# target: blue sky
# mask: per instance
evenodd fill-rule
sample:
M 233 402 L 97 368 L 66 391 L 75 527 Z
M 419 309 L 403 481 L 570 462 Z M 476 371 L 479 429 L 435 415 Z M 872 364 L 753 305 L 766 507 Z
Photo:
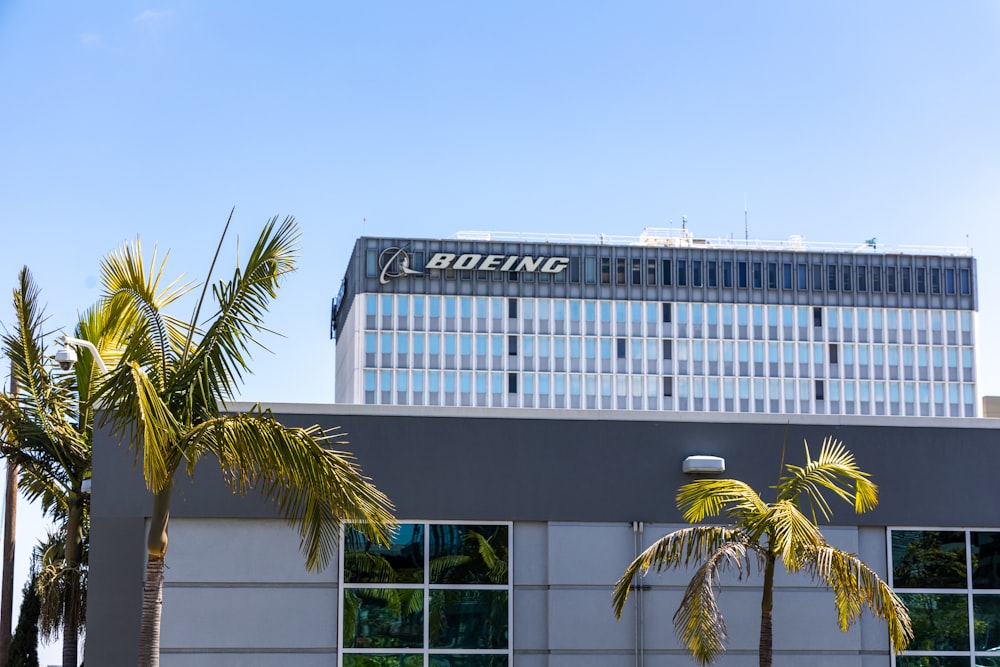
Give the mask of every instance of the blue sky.
M 1000 327 L 1000 86 L 1000 3 L 986 1 L 940 2 L 466 2 L 128 2 L 81 3 L 10 0 L 0 5 L 0 78 L 5 88 L 0 127 L 0 191 L 4 236 L 0 249 L 0 284 L 13 288 L 18 269 L 27 263 L 41 285 L 53 328 L 72 326 L 76 312 L 96 301 L 98 261 L 109 250 L 138 234 L 148 248 L 171 249 L 170 268 L 193 279 L 203 276 L 229 210 L 236 205 L 235 230 L 249 242 L 271 215 L 295 214 L 304 232 L 300 271 L 287 281 L 269 323 L 288 337 L 266 341 L 275 354 L 261 353 L 242 398 L 278 402 L 332 402 L 334 345 L 328 338 L 329 309 L 355 238 L 361 235 L 446 236 L 460 230 L 534 231 L 629 235 L 679 222 L 683 214 L 698 236 L 742 236 L 746 200 L 751 237 L 776 240 L 798 233 L 813 241 L 972 246 L 980 264 L 980 390 L 1000 395 L 1000 350 L 989 344 Z M 9 298 L 1 299 L 0 322 L 10 320 Z M 222 266 L 232 267 L 236 248 L 230 244 Z

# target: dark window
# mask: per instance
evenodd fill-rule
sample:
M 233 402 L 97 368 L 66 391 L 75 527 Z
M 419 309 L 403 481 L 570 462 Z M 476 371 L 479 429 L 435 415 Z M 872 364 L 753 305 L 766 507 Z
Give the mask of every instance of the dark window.
M 951 268 L 947 268 L 945 271 L 945 288 L 946 294 L 955 294 L 956 290 L 955 281 L 955 270 Z
M 666 397 L 672 397 L 672 377 L 663 377 L 663 395 Z
M 662 284 L 666 286 L 672 285 L 672 261 L 669 259 L 664 259 L 661 263 Z
M 577 284 L 581 282 L 580 261 L 580 257 L 572 257 L 570 260 L 570 282 Z M 562 275 L 561 273 L 556 275 Z
M 843 269 L 842 281 L 843 291 L 852 291 L 852 271 L 850 266 L 844 266 Z
M 516 335 L 508 335 L 508 352 L 509 356 L 517 356 L 518 352 L 518 340 Z
M 815 396 L 816 400 L 824 400 L 824 384 L 822 380 L 815 380 Z
M 516 298 L 508 298 L 508 317 L 512 319 L 516 319 L 518 315 L 518 303 Z
M 663 339 L 663 358 L 666 360 L 672 360 L 672 341 L 668 339 Z
M 882 292 L 882 266 L 873 266 L 871 271 L 872 283 L 872 292 Z
M 686 286 L 687 284 L 686 260 L 677 260 L 677 286 Z
M 829 264 L 827 267 L 827 289 L 830 291 L 837 291 L 837 266 L 833 264 Z
M 737 270 L 738 288 L 745 289 L 748 285 L 748 266 L 746 261 L 740 261 L 737 266 L 738 272 Z
M 656 259 L 647 259 L 647 284 L 655 286 L 657 283 Z
M 672 320 L 672 303 L 662 303 L 662 321 L 665 323 L 670 323 Z
M 519 279 L 519 274 L 516 272 L 509 272 L 508 275 L 508 280 L 512 282 L 517 282 Z
M 940 269 L 936 268 L 931 268 L 931 292 L 935 294 L 939 294 L 941 290 L 940 279 Z
M 617 358 L 622 359 L 626 358 L 626 340 L 623 338 L 617 338 L 616 341 L 617 354 Z
M 707 261 L 707 283 L 708 287 L 717 287 L 717 261 Z
M 823 290 L 822 264 L 812 264 L 812 286 L 813 290 Z
M 921 294 L 926 293 L 926 269 L 922 267 L 917 267 L 915 271 L 916 293 Z
M 797 264 L 797 269 L 798 289 L 803 290 L 808 290 L 808 285 L 807 280 L 808 278 L 807 273 L 807 265 L 803 263 Z
M 511 371 L 508 375 L 508 393 L 517 393 L 518 387 L 517 374 Z
M 814 327 L 822 327 L 822 307 L 813 307 L 813 321 Z
M 769 262 L 767 265 L 767 281 L 768 289 L 777 289 L 777 264 L 774 262 Z
M 831 343 L 829 346 L 829 364 L 838 364 L 838 345 L 835 343 Z
M 733 288 L 733 266 L 731 261 L 723 261 L 723 287 L 728 288 Z
M 911 271 L 909 267 L 900 267 L 900 273 L 901 291 L 904 293 L 911 293 Z
M 626 262 L 624 258 L 616 258 L 616 285 L 626 285 Z
M 601 258 L 600 262 L 601 268 L 601 284 L 611 284 L 611 279 L 610 258 Z
M 641 259 L 633 258 L 631 262 L 631 285 L 641 285 Z
M 856 276 L 857 286 L 857 290 L 861 292 L 867 291 L 867 266 L 858 266 Z
M 752 285 L 754 289 L 761 289 L 763 282 L 763 267 L 761 262 L 752 262 Z
M 889 266 L 891 267 L 886 267 L 886 291 L 892 293 L 896 293 L 896 267 Z
M 693 260 L 692 263 L 692 282 L 693 286 L 700 287 L 702 286 L 702 262 L 699 260 Z
M 969 269 L 960 269 L 960 290 L 961 294 L 966 295 L 971 294 L 971 288 L 970 273 Z
M 792 289 L 793 286 L 792 281 L 792 263 L 784 263 L 782 270 L 782 285 L 783 289 Z

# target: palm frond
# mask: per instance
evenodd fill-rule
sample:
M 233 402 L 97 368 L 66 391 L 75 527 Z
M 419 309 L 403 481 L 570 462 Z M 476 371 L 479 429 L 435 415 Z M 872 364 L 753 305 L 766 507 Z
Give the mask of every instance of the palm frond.
M 685 485 L 680 488 L 676 498 L 677 506 L 683 513 L 684 519 L 689 523 L 698 523 L 708 517 L 719 516 L 724 511 L 733 517 L 740 518 L 761 514 L 767 511 L 767 506 L 754 489 L 744 482 L 733 479 L 700 479 Z
M 803 549 L 812 548 L 825 543 L 825 539 L 813 521 L 804 515 L 794 503 L 788 500 L 780 500 L 770 506 L 768 512 L 761 518 L 760 527 L 767 532 L 773 542 L 769 545 L 771 553 L 780 557 L 788 571 L 795 572 L 800 568 L 799 555 Z
M 840 629 L 845 632 L 860 616 L 863 608 L 868 608 L 872 614 L 886 622 L 894 649 L 898 653 L 908 646 L 913 637 L 910 619 L 906 606 L 890 586 L 854 554 L 848 553 L 825 544 L 809 550 L 802 563 L 804 569 L 815 579 L 829 586 L 834 594 Z
M 287 217 L 279 226 L 273 217 L 263 229 L 244 266 L 236 270 L 231 280 L 218 282 L 211 290 L 219 308 L 211 317 L 203 336 L 187 350 L 179 366 L 175 384 L 178 392 L 185 392 L 190 404 L 202 406 L 211 417 L 219 399 L 229 399 L 249 368 L 251 345 L 262 345 L 253 337 L 256 333 L 267 330 L 262 321 L 269 304 L 276 297 L 279 280 L 294 269 L 299 232 L 293 217 Z
M 102 415 L 103 422 L 110 425 L 112 433 L 126 442 L 134 449 L 136 458 L 142 456 L 142 466 L 148 488 L 155 493 L 171 481 L 180 457 L 178 444 L 180 427 L 170 410 L 158 393 L 151 379 L 135 360 L 118 364 L 107 376 L 98 397 L 108 407 Z
M 815 520 L 817 509 L 827 522 L 832 516 L 832 509 L 823 494 L 825 488 L 843 500 L 852 504 L 857 514 L 874 509 L 878 501 L 878 488 L 857 465 L 853 455 L 840 441 L 827 437 L 823 442 L 819 457 L 813 460 L 809 454 L 808 443 L 805 444 L 806 466 L 786 465 L 787 474 L 778 481 L 779 497 L 799 502 L 800 497 L 805 495 Z
M 643 576 L 654 567 L 656 572 L 688 566 L 692 563 L 701 562 L 711 554 L 716 552 L 720 545 L 732 542 L 748 542 L 747 536 L 742 530 L 720 526 L 693 526 L 675 531 L 659 539 L 635 558 L 615 585 L 613 596 L 613 607 L 616 617 L 620 617 L 630 592 L 634 578 L 638 575 Z
M 720 543 L 696 571 L 689 583 L 673 620 L 676 633 L 693 657 L 704 665 L 714 662 L 725 650 L 725 644 L 728 638 L 726 626 L 717 602 L 716 593 L 719 587 L 721 574 L 732 569 L 736 571 L 741 579 L 756 563 L 758 569 L 762 568 L 766 558 L 762 551 L 756 544 L 738 540 Z
M 390 533 L 396 524 L 390 512 L 392 506 L 389 500 L 364 477 L 350 454 L 326 449 L 341 435 L 314 427 L 306 428 L 287 427 L 278 422 L 270 411 L 258 408 L 248 413 L 218 417 L 193 426 L 181 445 L 191 475 L 198 460 L 207 455 L 215 456 L 230 488 L 241 495 L 253 487 L 273 500 L 289 521 L 298 525 L 307 567 L 320 570 L 328 565 L 337 547 L 342 525 L 349 523 L 373 541 L 383 545 L 390 544 Z
M 121 352 L 127 359 L 137 361 L 155 381 L 156 386 L 163 387 L 168 380 L 169 360 L 183 341 L 183 323 L 163 313 L 165 307 L 191 290 L 191 284 L 181 284 L 176 280 L 161 288 L 167 257 L 158 263 L 155 249 L 147 269 L 144 262 L 139 238 L 110 253 L 102 260 L 101 267 L 103 289 L 102 308 L 109 331 L 115 332 L 122 348 Z

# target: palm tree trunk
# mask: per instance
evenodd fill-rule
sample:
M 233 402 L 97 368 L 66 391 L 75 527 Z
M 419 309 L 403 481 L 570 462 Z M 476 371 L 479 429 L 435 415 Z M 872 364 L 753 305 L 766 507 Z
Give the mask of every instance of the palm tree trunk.
M 80 565 L 82 546 L 82 530 L 83 500 L 78 491 L 70 491 L 68 500 L 69 510 L 66 531 L 65 556 L 68 579 L 68 583 L 64 602 L 62 667 L 78 667 L 78 647 L 80 616 Z
M 148 555 L 144 587 L 138 663 L 138 667 L 159 667 L 160 639 L 160 627 L 163 596 L 163 575 L 168 538 L 167 533 L 170 499 L 172 488 L 172 481 L 154 495 L 153 511 L 147 545 Z
M 759 645 L 759 667 L 771 667 L 773 655 L 772 638 L 772 618 L 775 560 L 773 554 L 768 554 L 765 566 L 762 600 L 761 605 L 761 621 Z

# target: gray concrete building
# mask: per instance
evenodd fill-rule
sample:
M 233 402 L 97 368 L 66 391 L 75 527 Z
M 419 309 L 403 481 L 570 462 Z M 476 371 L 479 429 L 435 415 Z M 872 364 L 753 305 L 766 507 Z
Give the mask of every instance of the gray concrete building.
M 778 479 L 780 462 L 802 463 L 804 439 L 816 450 L 827 435 L 844 441 L 881 489 L 879 508 L 861 516 L 840 505 L 824 533 L 832 544 L 856 553 L 893 584 L 910 606 L 918 636 L 910 653 L 893 657 L 884 626 L 867 615 L 846 634 L 837 629 L 832 595 L 806 579 L 781 574 L 775 602 L 775 664 L 847 667 L 938 665 L 1000 666 L 1000 488 L 995 479 L 1000 456 L 1000 421 L 977 419 L 651 412 L 340 405 L 276 405 L 273 409 L 286 424 L 341 426 L 367 475 L 392 498 L 403 526 L 394 548 L 376 551 L 347 534 L 337 563 L 321 573 L 306 573 L 295 534 L 261 498 L 230 496 L 212 465 L 201 465 L 193 481 L 177 480 L 164 598 L 162 664 L 166 667 L 292 666 L 579 667 L 652 667 L 693 664 L 675 640 L 670 620 L 690 573 L 647 576 L 617 622 L 611 613 L 611 587 L 638 550 L 683 523 L 673 501 L 678 487 L 693 478 L 681 471 L 686 456 L 709 455 L 725 459 L 725 476 L 743 479 L 763 493 Z M 87 660 L 90 666 L 133 664 L 136 653 L 144 562 L 144 531 L 151 503 L 131 454 L 101 435 L 95 444 Z M 719 665 L 756 666 L 760 577 L 724 581 L 721 600 L 729 628 L 729 650 Z M 393 580 L 370 578 L 365 562 L 391 567 Z M 489 560 L 469 545 L 489 544 Z

